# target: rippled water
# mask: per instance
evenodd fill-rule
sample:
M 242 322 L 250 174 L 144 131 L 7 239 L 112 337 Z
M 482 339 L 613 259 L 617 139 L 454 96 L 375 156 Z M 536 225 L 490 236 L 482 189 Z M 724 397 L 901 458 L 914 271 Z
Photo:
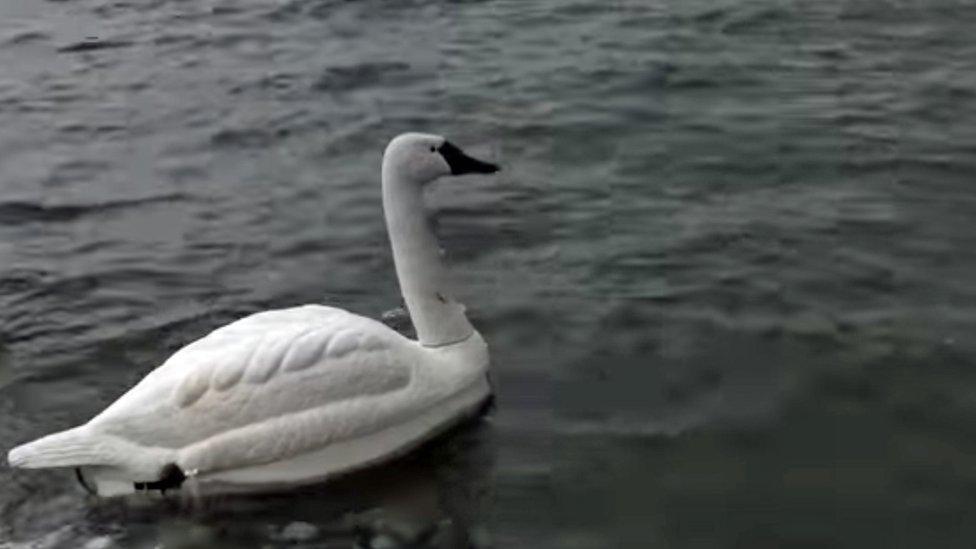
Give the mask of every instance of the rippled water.
M 387 139 L 403 130 L 434 131 L 506 167 L 500 176 L 443 182 L 431 193 L 432 213 L 464 300 L 492 349 L 498 406 L 486 420 L 466 427 L 405 461 L 345 480 L 292 493 L 253 498 L 94 501 L 87 498 L 68 472 L 0 471 L 0 547 L 391 547 L 971 547 L 976 539 L 976 222 L 976 5 L 961 1 L 827 0 L 466 2 L 278 0 L 3 0 L 0 14 L 0 450 L 88 419 L 181 345 L 236 317 L 265 308 L 323 301 L 376 317 L 399 306 L 399 297 L 381 215 L 377 164 Z

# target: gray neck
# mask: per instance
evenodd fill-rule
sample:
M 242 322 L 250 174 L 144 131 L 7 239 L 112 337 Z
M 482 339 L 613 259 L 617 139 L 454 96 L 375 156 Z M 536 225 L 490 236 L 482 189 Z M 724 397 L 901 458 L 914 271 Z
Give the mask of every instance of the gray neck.
M 434 347 L 447 345 L 467 339 L 475 331 L 464 314 L 465 307 L 453 299 L 447 283 L 447 275 L 434 234 L 430 229 L 425 214 L 422 183 L 402 179 L 384 162 L 382 175 L 383 203 L 385 217 L 400 287 L 420 342 L 424 346 Z

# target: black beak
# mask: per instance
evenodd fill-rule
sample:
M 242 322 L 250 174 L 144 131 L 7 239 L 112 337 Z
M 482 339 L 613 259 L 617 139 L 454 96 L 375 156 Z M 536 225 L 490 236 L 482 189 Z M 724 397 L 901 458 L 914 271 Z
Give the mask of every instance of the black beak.
M 450 142 L 446 141 L 439 147 L 438 151 L 443 156 L 450 168 L 452 175 L 459 175 L 471 173 L 491 174 L 499 171 L 501 169 L 496 165 L 467 156 L 464 152 Z

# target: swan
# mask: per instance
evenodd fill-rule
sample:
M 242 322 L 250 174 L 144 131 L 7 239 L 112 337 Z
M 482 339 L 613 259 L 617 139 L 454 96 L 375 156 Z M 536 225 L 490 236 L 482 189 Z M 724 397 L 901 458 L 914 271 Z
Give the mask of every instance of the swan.
M 73 467 L 85 487 L 101 496 L 123 495 L 142 490 L 179 488 L 248 490 L 315 482 L 394 458 L 465 418 L 475 415 L 490 397 L 487 344 L 465 316 L 465 308 L 447 292 L 445 271 L 435 237 L 428 226 L 423 203 L 423 187 L 440 176 L 498 172 L 498 166 L 470 157 L 442 136 L 409 132 L 393 138 L 384 151 L 381 171 L 383 208 L 401 292 L 419 339 L 410 340 L 377 321 L 329 306 L 311 305 L 256 313 L 219 328 L 180 349 L 107 408 L 84 424 L 11 449 L 6 459 L 13 468 Z

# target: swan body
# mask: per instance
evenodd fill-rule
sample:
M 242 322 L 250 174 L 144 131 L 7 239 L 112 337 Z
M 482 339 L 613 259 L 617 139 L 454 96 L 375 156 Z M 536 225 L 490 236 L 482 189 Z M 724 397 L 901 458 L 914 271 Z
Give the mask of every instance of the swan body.
M 405 134 L 394 139 L 384 153 L 383 176 L 384 209 L 402 291 L 420 340 L 408 339 L 379 322 L 337 308 L 313 305 L 257 313 L 224 326 L 179 350 L 90 422 L 12 449 L 7 456 L 12 467 L 75 467 L 99 495 L 121 495 L 146 487 L 173 488 L 187 481 L 200 489 L 243 490 L 316 481 L 395 457 L 476 412 L 490 395 L 487 345 L 464 316 L 464 307 L 450 298 L 436 243 L 423 214 L 422 185 L 444 174 L 496 172 L 495 166 L 471 158 L 437 135 Z

